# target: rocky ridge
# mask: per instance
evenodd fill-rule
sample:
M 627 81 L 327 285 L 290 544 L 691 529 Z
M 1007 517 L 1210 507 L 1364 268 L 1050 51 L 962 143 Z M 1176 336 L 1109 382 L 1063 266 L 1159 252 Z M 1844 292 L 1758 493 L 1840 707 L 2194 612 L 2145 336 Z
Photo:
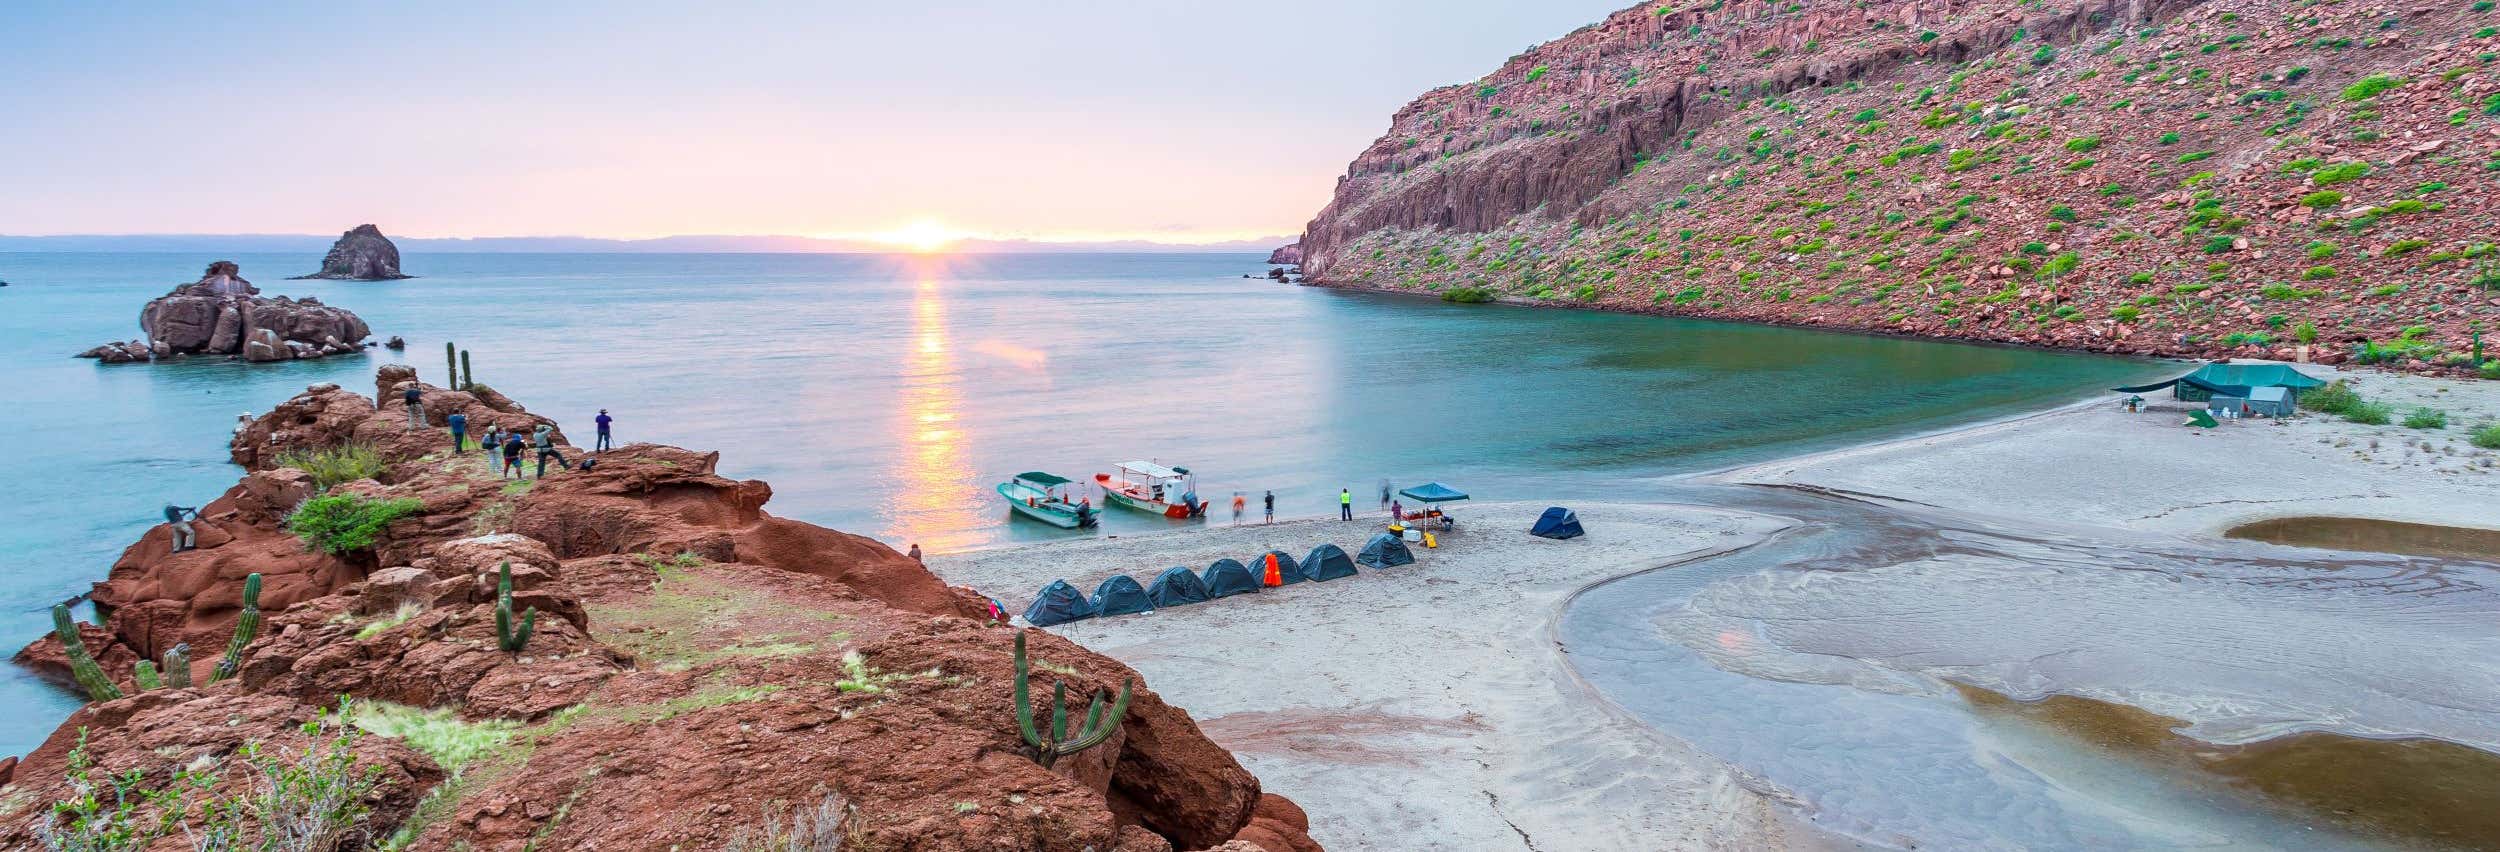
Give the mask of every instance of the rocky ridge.
M 1516 57 L 1482 80 L 1430 91 L 1395 114 L 1390 131 L 1357 157 L 1300 242 L 1310 283 L 1554 304 L 2152 355 L 2297 357 L 2500 374 L 2476 345 L 2480 321 L 2500 314 L 2500 259 L 2488 229 L 2500 156 L 2500 12 L 2480 3 L 2354 4 L 2085 0 L 2050 6 L 1997 1 L 1713 3 L 1644 3 Z
M 344 233 L 326 254 L 320 272 L 295 278 L 369 281 L 406 279 L 414 277 L 400 272 L 400 255 L 396 246 L 374 224 L 362 224 Z
M 413 849 L 720 848 L 783 815 L 818 807 L 841 822 L 846 848 L 1314 852 L 1305 820 L 1142 682 L 1116 737 L 1047 771 L 1022 753 L 1009 701 L 1012 630 L 984 619 L 978 601 L 882 543 L 766 514 L 769 485 L 717 475 L 718 454 L 641 443 L 598 454 L 598 465 L 520 484 L 496 478 L 480 453 L 453 454 L 441 429 L 408 430 L 400 396 L 413 383 L 431 426 L 458 412 L 477 430 L 556 425 L 481 385 L 461 392 L 424 385 L 404 366 L 380 370 L 373 398 L 319 384 L 254 421 L 230 446 L 244 479 L 201 511 L 200 548 L 175 554 L 161 525 L 132 545 L 92 593 L 108 627 L 82 626 L 86 647 L 131 691 L 130 663 L 182 644 L 217 649 L 236 624 L 244 575 L 261 573 L 264 622 L 235 679 L 209 684 L 214 653 L 193 654 L 193 687 L 146 690 L 80 709 L 22 763 L 0 768 L 0 847 L 24 848 L 66 795 L 67 756 L 83 734 L 98 770 L 165 785 L 184 767 L 208 766 L 217 791 L 253 782 L 234 757 L 249 741 L 280 750 L 309 747 L 302 726 L 345 694 L 368 712 L 416 714 L 495 742 L 485 753 L 451 753 L 380 723 L 353 745 L 358 764 L 378 774 L 363 838 L 395 834 Z M 371 547 L 339 555 L 306 552 L 283 518 L 317 488 L 290 453 L 351 445 L 372 448 L 385 462 L 374 476 L 331 485 L 326 494 L 413 501 L 417 511 L 382 528 Z M 1084 694 L 1138 679 L 1126 666 L 1039 630 L 1029 632 L 1037 674 Z M 519 654 L 497 649 L 495 578 L 510 564 L 515 607 L 537 610 L 537 630 Z M 56 676 L 67 669 L 61 644 L 49 636 L 20 652 L 19 661 Z
M 240 276 L 238 265 L 228 260 L 211 263 L 200 280 L 179 286 L 166 295 L 150 301 L 140 312 L 142 338 L 120 343 L 108 343 L 80 353 L 78 357 L 121 363 L 205 355 L 227 355 L 255 363 L 314 358 L 360 351 L 371 331 L 353 312 L 321 303 L 317 298 L 262 297 L 259 289 Z

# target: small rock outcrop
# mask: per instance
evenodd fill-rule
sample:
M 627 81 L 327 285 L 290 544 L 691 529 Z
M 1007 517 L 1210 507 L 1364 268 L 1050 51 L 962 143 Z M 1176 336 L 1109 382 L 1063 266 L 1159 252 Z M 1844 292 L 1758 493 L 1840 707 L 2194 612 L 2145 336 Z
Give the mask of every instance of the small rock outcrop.
M 108 343 L 86 351 L 77 356 L 118 363 L 200 355 L 227 355 L 258 363 L 313 358 L 359 351 L 371 331 L 353 312 L 323 304 L 316 298 L 265 297 L 239 273 L 238 265 L 228 260 L 211 263 L 202 278 L 147 303 L 139 318 L 144 337 L 124 343 Z
M 320 271 L 297 279 L 357 280 L 362 281 L 393 280 L 415 277 L 400 272 L 400 255 L 396 246 L 373 224 L 364 224 L 346 232 L 334 244 L 325 257 Z
M 1266 262 L 1271 265 L 1290 266 L 1300 266 L 1303 262 L 1303 252 L 1299 242 L 1275 249 Z

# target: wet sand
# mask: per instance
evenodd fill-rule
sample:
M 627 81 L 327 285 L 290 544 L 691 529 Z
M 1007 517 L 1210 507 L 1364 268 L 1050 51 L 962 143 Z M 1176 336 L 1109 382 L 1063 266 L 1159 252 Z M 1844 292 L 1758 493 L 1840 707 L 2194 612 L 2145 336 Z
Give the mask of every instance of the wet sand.
M 2500 496 L 2500 452 L 2476 448 L 2468 440 L 2471 430 L 2500 420 L 2500 382 L 2441 379 L 2304 365 L 2300 369 L 2321 379 L 2347 378 L 2366 399 L 2391 404 L 2398 422 L 2370 427 L 2315 413 L 2281 420 L 2235 420 L 2209 431 L 2181 426 L 2189 403 L 2154 397 L 2145 413 L 2122 412 L 2118 393 L 2037 415 L 1937 434 L 1747 466 L 1708 477 L 1717 482 L 1795 486 L 2052 527 L 2098 526 L 2155 532 L 2215 535 L 2240 524 L 2284 516 L 2348 516 L 2459 526 L 2495 526 L 2490 508 Z M 2449 428 L 2417 431 L 2400 425 L 2404 415 L 2423 406 L 2447 412 Z
M 1776 520 L 1692 506 L 1577 504 L 1589 536 L 1559 543 L 1524 534 L 1544 504 L 1484 504 L 1459 508 L 1462 530 L 1434 550 L 1417 549 L 1418 564 L 1166 610 L 1054 626 L 1052 630 L 1133 665 L 1275 790 L 1304 804 L 1315 836 L 1332 850 L 1609 850 L 1819 848 L 1830 842 L 1798 827 L 1762 785 L 1708 756 L 1626 718 L 1574 679 L 1551 635 L 1552 623 L 1569 595 L 1592 582 L 1754 542 L 1780 527 Z M 1201 568 L 1218 557 L 1247 558 L 1274 547 L 1298 555 L 1326 540 L 1355 552 L 1383 520 L 1375 514 L 1357 522 L 1310 520 L 1237 527 L 1215 524 L 1151 536 L 1085 540 L 929 557 L 929 566 L 948 582 L 973 585 L 1020 606 L 1047 581 L 1062 577 L 1085 589 L 1116 572 L 1145 580 L 1172 564 Z

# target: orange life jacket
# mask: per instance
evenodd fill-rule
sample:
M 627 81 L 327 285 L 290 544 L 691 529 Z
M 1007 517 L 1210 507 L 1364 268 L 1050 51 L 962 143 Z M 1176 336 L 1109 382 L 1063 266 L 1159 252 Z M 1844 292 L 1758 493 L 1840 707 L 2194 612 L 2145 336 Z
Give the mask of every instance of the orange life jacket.
M 1279 587 L 1283 584 L 1278 560 L 1274 552 L 1265 556 L 1265 566 L 1264 585 L 1268 587 Z

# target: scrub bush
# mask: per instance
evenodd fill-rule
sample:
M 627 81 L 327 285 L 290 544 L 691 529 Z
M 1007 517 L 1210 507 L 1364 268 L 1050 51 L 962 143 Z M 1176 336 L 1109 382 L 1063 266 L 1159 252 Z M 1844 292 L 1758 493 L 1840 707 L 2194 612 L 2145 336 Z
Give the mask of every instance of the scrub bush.
M 2392 407 L 2381 403 L 2357 402 L 2343 412 L 2343 416 L 2350 422 L 2367 425 L 2385 425 L 2393 421 Z
M 422 502 L 414 499 L 376 500 L 357 495 L 345 494 L 315 497 L 304 502 L 286 519 L 286 528 L 315 551 L 338 554 L 371 548 L 376 535 L 391 523 L 422 511 Z
M 1488 287 L 1458 287 L 1443 291 L 1441 298 L 1445 301 L 1455 303 L 1470 304 L 1494 302 L 1497 295 Z
M 334 447 L 292 451 L 280 454 L 275 461 L 279 466 L 299 469 L 310 475 L 317 490 L 324 491 L 339 484 L 375 477 L 385 469 L 384 461 L 372 446 L 361 444 L 346 444 Z
M 2406 417 L 2403 423 L 2407 428 L 2434 430 L 2445 429 L 2447 425 L 2447 417 L 2444 411 L 2428 408 L 2417 408 Z
M 2345 381 L 2338 379 L 2325 386 L 2300 394 L 2299 407 L 2329 414 L 2340 414 L 2357 405 L 2362 404 L 2362 399 Z
M 2500 423 L 2493 423 L 2485 426 L 2473 433 L 2472 442 L 2475 446 L 2486 449 L 2493 449 L 2500 450 Z

